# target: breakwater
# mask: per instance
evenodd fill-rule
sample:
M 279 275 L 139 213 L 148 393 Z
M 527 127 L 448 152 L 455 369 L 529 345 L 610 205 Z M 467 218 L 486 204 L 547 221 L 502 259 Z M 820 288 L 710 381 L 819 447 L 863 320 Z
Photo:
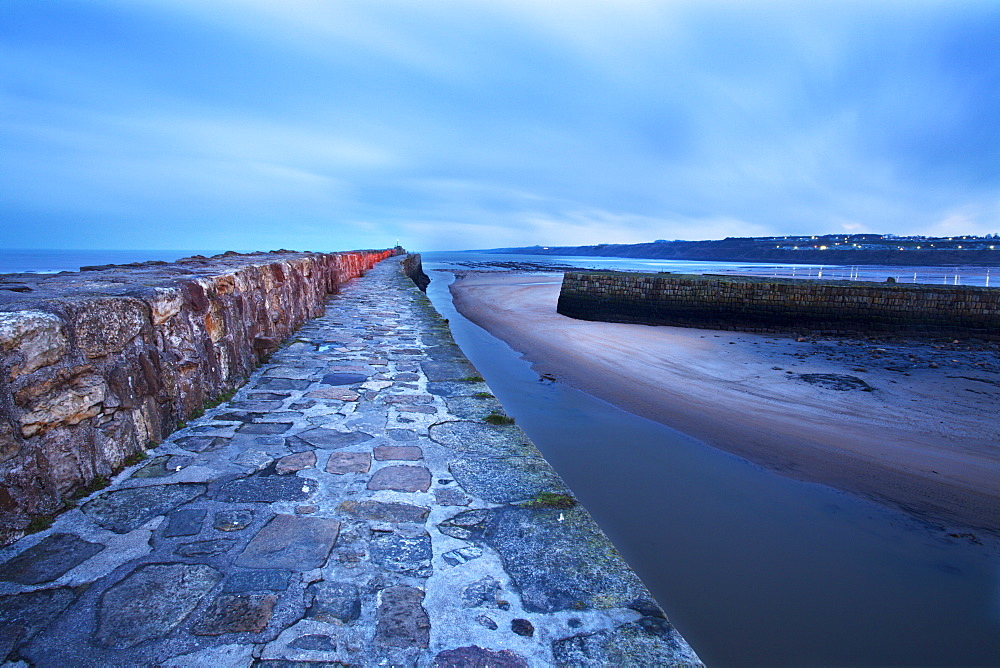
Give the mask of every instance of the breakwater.
M 0 550 L 0 627 L 0 659 L 22 659 L 34 666 L 95 665 L 229 666 L 358 665 L 481 666 L 702 665 L 588 513 L 496 399 L 453 340 L 448 325 L 401 269 L 402 258 L 389 258 L 327 300 L 325 314 L 306 323 L 225 403 L 211 409 L 168 437 L 147 460 L 130 466 L 45 529 Z
M 558 313 L 579 319 L 762 332 L 778 332 L 854 334 L 859 333 L 972 338 L 1000 340 L 1000 288 L 993 288 L 793 279 L 776 279 L 706 275 L 643 274 L 622 272 L 565 272 L 558 303 Z
M 160 441 L 186 420 L 233 392 L 280 343 L 305 321 L 322 313 L 326 296 L 401 249 L 323 253 L 274 252 L 186 258 L 175 263 L 156 262 L 89 267 L 79 273 L 0 275 L 0 482 L 0 545 L 18 537 L 34 518 L 60 511 L 67 499 L 107 477 L 128 459 Z

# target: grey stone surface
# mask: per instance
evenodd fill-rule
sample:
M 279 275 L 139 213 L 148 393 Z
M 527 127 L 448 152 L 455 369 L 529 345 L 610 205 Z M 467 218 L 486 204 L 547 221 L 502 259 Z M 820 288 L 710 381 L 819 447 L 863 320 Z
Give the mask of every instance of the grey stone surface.
M 343 501 L 337 509 L 362 519 L 394 523 L 412 523 L 423 522 L 428 516 L 429 508 L 402 503 L 367 500 L 363 501 Z
M 625 624 L 612 630 L 573 636 L 553 642 L 553 657 L 559 665 L 575 666 L 606 665 L 651 665 L 702 666 L 701 661 L 668 621 L 660 618 L 644 618 L 636 622 Z
M 200 564 L 152 564 L 138 568 L 103 594 L 98 612 L 99 623 L 96 634 L 97 641 L 107 647 L 132 647 L 166 634 L 179 625 L 196 607 L 221 578 L 221 573 L 209 566 Z
M 165 513 L 204 494 L 206 485 L 191 483 L 160 485 L 125 489 L 106 492 L 82 505 L 82 511 L 103 527 L 118 533 L 126 533 L 135 529 L 154 517 Z
M 429 489 L 431 482 L 430 474 L 427 468 L 420 466 L 387 466 L 376 471 L 369 480 L 368 489 L 373 490 L 391 490 L 403 492 L 423 492 Z
M 262 341 L 272 360 L 228 404 L 212 410 L 160 445 L 155 458 L 129 478 L 117 476 L 112 487 L 28 542 L 36 550 L 8 549 L 6 571 L 51 586 L 57 582 L 84 585 L 0 597 L 0 651 L 42 665 L 187 665 L 229 668 L 368 665 L 447 666 L 559 665 L 555 657 L 593 656 L 608 664 L 624 656 L 635 665 L 675 664 L 688 657 L 682 639 L 672 646 L 661 612 L 583 509 L 535 509 L 517 506 L 543 492 L 565 492 L 561 481 L 517 427 L 489 425 L 465 418 L 496 404 L 476 376 L 422 297 L 387 262 L 326 303 L 326 315 L 307 323 L 288 347 Z M 227 347 L 226 323 L 209 321 L 206 291 L 229 289 L 224 283 L 193 290 L 218 346 Z M 20 446 L 6 447 L 15 426 L 0 421 L 0 463 Z M 333 374 L 355 374 L 364 382 L 330 386 L 318 381 Z M 111 379 L 108 392 L 128 386 L 127 379 Z M 142 395 L 113 397 L 122 407 Z M 35 584 L 0 583 L 9 592 Z M 93 371 L 78 368 L 71 373 L 84 378 Z M 98 542 L 108 547 L 85 558 Z M 117 537 L 101 527 L 130 532 Z M 205 398 L 189 385 L 195 402 Z
M 386 570 L 397 573 L 419 577 L 429 577 L 432 572 L 431 560 L 432 554 L 430 535 L 412 536 L 407 536 L 396 533 L 379 533 L 374 535 L 370 543 L 370 551 L 372 560 Z
M 198 534 L 201 530 L 202 524 L 207 514 L 207 510 L 203 509 L 181 509 L 171 512 L 167 517 L 167 524 L 163 535 L 166 537 L 189 536 Z
M 357 431 L 351 432 L 344 432 L 334 429 L 318 427 L 298 434 L 299 438 L 318 448 L 327 449 L 338 449 L 360 444 L 372 440 L 373 436 L 366 433 Z
M 57 533 L 49 535 L 37 544 L 0 566 L 0 581 L 13 582 L 24 585 L 36 585 L 55 580 L 78 565 L 105 549 L 104 545 L 86 541 L 74 535 Z
M 247 568 L 272 568 L 302 571 L 322 566 L 325 562 L 336 541 L 340 528 L 340 523 L 331 519 L 311 517 L 298 517 L 290 515 L 279 514 L 260 530 L 236 561 L 236 565 Z
M 412 647 L 423 648 L 428 647 L 430 624 L 427 613 L 421 604 L 424 598 L 424 592 L 416 588 L 408 586 L 395 586 L 380 591 L 376 632 L 376 642 L 390 646 L 408 648 Z
M 306 617 L 320 621 L 337 621 L 343 623 L 347 623 L 358 619 L 361 614 L 361 598 L 359 590 L 355 585 L 343 582 L 324 582 L 310 584 L 306 592 L 312 595 L 312 602 L 308 608 Z

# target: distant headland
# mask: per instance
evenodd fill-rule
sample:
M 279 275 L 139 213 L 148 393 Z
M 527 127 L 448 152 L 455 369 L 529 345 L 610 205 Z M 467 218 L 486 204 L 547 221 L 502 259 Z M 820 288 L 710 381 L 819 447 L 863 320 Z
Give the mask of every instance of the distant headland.
M 767 262 L 842 265 L 884 265 L 939 266 L 967 265 L 984 266 L 1000 265 L 1000 235 L 937 237 L 870 234 L 812 236 L 729 237 L 721 240 L 687 241 L 679 240 L 658 240 L 649 243 L 629 244 L 603 244 L 584 246 L 539 246 L 491 249 L 493 253 L 619 257 L 736 262 Z

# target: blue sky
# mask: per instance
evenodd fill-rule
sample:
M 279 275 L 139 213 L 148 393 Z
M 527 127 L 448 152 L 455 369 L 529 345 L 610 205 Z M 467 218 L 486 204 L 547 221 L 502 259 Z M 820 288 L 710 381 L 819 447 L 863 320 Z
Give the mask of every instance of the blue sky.
M 680 2 L 560 0 L 393 1 L 381 0 L 0 0 L 0 248 L 204 248 L 333 250 L 396 244 L 423 251 L 537 244 L 576 244 L 807 233 L 983 234 L 1000 232 L 1000 1 Z

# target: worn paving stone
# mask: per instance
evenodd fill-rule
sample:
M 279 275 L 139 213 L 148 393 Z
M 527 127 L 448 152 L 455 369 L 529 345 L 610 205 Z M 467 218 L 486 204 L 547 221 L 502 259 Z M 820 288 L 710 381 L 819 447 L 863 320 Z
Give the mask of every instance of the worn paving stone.
M 428 516 L 429 508 L 396 502 L 383 502 L 370 500 L 362 501 L 344 501 L 338 506 L 338 510 L 345 512 L 361 519 L 395 523 L 414 523 L 423 522 Z
M 461 490 L 454 487 L 449 488 L 435 490 L 435 500 L 438 505 L 447 506 L 466 506 L 470 504 L 472 500 L 469 496 L 465 495 Z
M 11 582 L 24 585 L 36 585 L 55 580 L 82 563 L 105 549 L 105 545 L 86 541 L 73 534 L 58 533 L 51 535 L 0 566 L 0 581 Z
M 538 452 L 519 428 L 512 426 L 497 426 L 468 421 L 449 421 L 431 425 L 429 432 L 430 437 L 434 442 L 459 452 L 466 452 L 492 456 L 538 456 Z
M 278 501 L 296 501 L 303 500 L 309 497 L 311 488 L 309 481 L 293 476 L 280 476 L 276 474 L 270 475 L 259 473 L 228 482 L 220 486 L 213 496 L 216 500 L 232 503 L 270 503 Z
M 421 448 L 417 446 L 399 446 L 381 445 L 375 447 L 373 451 L 374 458 L 378 461 L 386 461 L 390 460 L 405 461 L 417 461 L 423 459 L 423 452 Z
M 204 494 L 206 489 L 206 485 L 194 483 L 160 485 L 125 489 L 106 492 L 84 504 L 81 511 L 103 527 L 117 533 L 124 534 L 137 528 L 152 518 L 165 513 Z
M 132 647 L 164 635 L 174 629 L 195 609 L 202 599 L 221 579 L 222 574 L 212 567 L 202 564 L 151 564 L 136 569 L 123 580 L 106 591 L 101 598 L 98 613 L 97 641 L 106 647 Z
M 168 469 L 167 463 L 171 458 L 168 456 L 160 456 L 152 459 L 144 466 L 131 474 L 130 478 L 141 479 L 163 477 L 174 474 L 176 471 Z
M 262 570 L 239 571 L 232 574 L 223 584 L 222 591 L 228 593 L 238 593 L 268 591 L 284 591 L 290 586 L 292 571 L 273 569 L 260 569 Z
M 236 561 L 236 565 L 247 568 L 258 568 L 283 569 L 301 571 L 322 566 L 326 561 L 336 541 L 340 528 L 340 523 L 332 519 L 313 517 L 297 517 L 292 515 L 278 514 L 259 531 Z
M 303 380 L 276 378 L 266 378 L 254 385 L 257 389 L 268 390 L 303 390 L 309 387 L 312 381 L 307 380 Z
M 226 538 L 215 539 L 186 543 L 179 545 L 173 552 L 179 556 L 188 557 L 213 556 L 227 552 L 235 546 L 237 540 Z
M 460 595 L 462 606 L 468 608 L 477 608 L 481 607 L 492 608 L 499 608 L 498 600 L 501 587 L 499 581 L 488 575 L 468 585 L 462 590 Z
M 50 589 L 42 589 L 19 594 L 0 596 L 0 660 L 7 656 L 14 648 L 29 641 L 74 602 L 82 591 L 77 588 L 61 587 Z
M 246 434 L 273 435 L 286 433 L 292 427 L 292 423 L 268 422 L 261 422 L 257 423 L 244 423 L 237 429 L 237 433 Z
M 209 436 L 187 436 L 176 440 L 177 445 L 186 450 L 199 453 L 215 451 L 229 444 L 229 439 L 223 437 Z
M 307 609 L 306 617 L 320 621 L 348 623 L 358 619 L 361 614 L 361 597 L 359 589 L 355 585 L 344 582 L 335 582 L 324 581 L 310 584 L 306 593 L 312 596 L 312 602 Z
M 433 402 L 433 396 L 428 394 L 399 394 L 397 395 L 387 395 L 382 398 L 386 404 L 427 404 Z
M 420 363 L 421 367 L 429 381 L 443 381 L 462 380 L 466 378 L 474 377 L 477 373 L 475 369 L 468 362 L 450 361 L 425 361 Z
M 303 469 L 313 467 L 316 462 L 316 455 L 314 451 L 303 451 L 280 458 L 276 463 L 275 471 L 279 475 L 285 475 L 296 472 Z
M 410 647 L 427 648 L 429 641 L 430 622 L 426 611 L 421 604 L 424 598 L 424 592 L 414 587 L 405 586 L 388 587 L 380 592 L 380 601 L 377 612 L 376 642 L 393 647 L 410 648 Z
M 340 387 L 326 387 L 308 392 L 305 396 L 316 399 L 325 399 L 349 402 L 358 401 L 361 395 L 353 390 Z
M 318 448 L 325 449 L 338 449 L 360 444 L 372 440 L 373 436 L 364 432 L 357 431 L 351 432 L 346 432 L 320 427 L 312 429 L 298 434 L 298 438 Z
M 224 594 L 217 597 L 192 629 L 192 634 L 205 636 L 239 632 L 258 633 L 266 628 L 278 598 L 272 594 L 245 594 Z
M 166 537 L 172 537 L 196 535 L 200 532 L 202 524 L 207 514 L 207 510 L 203 509 L 183 509 L 174 511 L 167 516 L 167 524 L 163 535 Z
M 701 661 L 666 619 L 646 617 L 638 621 L 622 625 L 613 630 L 573 636 L 553 642 L 553 655 L 558 665 L 677 665 L 702 666 Z
M 348 452 L 334 452 L 330 456 L 325 469 L 328 473 L 340 475 L 351 473 L 367 473 L 370 469 L 372 459 L 370 453 Z
M 325 385 L 342 386 L 359 384 L 365 382 L 369 377 L 363 373 L 347 373 L 339 372 L 337 373 L 329 373 L 323 376 L 320 382 Z
M 404 442 L 414 441 L 418 440 L 418 436 L 415 431 L 408 429 L 388 429 L 386 432 L 389 438 L 395 441 Z
M 252 523 L 254 515 L 253 510 L 243 509 L 227 509 L 215 513 L 213 522 L 213 526 L 216 530 L 228 532 L 241 530 L 246 528 Z
M 371 490 L 391 490 L 403 492 L 424 492 L 429 489 L 431 482 L 431 477 L 427 468 L 418 466 L 388 466 L 378 470 L 372 476 L 368 483 L 367 488 Z
M 419 577 L 429 577 L 432 572 L 431 560 L 432 554 L 430 536 L 424 535 L 411 537 L 394 533 L 378 533 L 372 537 L 370 544 L 370 552 L 372 560 L 383 568 L 392 572 Z
M 514 503 L 529 500 L 541 493 L 547 492 L 565 494 L 569 493 L 559 476 L 538 457 L 478 457 L 458 459 L 450 464 L 449 470 L 463 490 L 470 495 L 482 498 L 493 503 Z

